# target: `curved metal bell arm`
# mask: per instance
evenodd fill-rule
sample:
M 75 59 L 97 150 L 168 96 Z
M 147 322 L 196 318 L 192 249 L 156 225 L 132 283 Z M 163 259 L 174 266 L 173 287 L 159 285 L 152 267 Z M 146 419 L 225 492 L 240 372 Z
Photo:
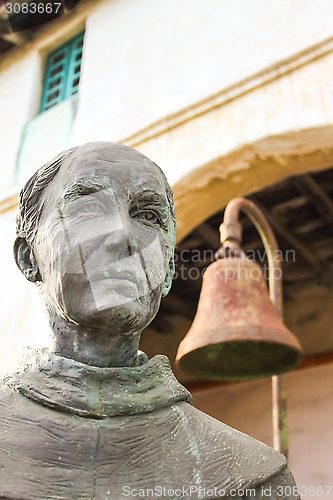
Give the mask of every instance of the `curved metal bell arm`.
M 281 319 L 283 315 L 282 282 L 282 273 L 280 260 L 276 260 L 275 257 L 279 249 L 275 236 L 266 218 L 257 205 L 251 201 L 245 198 L 239 197 L 230 201 L 225 210 L 224 216 L 224 220 L 220 227 L 221 239 L 222 245 L 228 245 L 229 241 L 234 241 L 240 245 L 241 241 L 241 226 L 239 222 L 239 214 L 241 210 L 247 215 L 257 229 L 263 243 L 267 256 L 269 268 L 269 291 L 270 297 L 275 306 L 278 313 Z
M 269 295 L 280 317 L 283 318 L 282 277 L 282 270 L 280 261 L 274 258 L 279 249 L 275 236 L 265 216 L 256 204 L 246 198 L 240 197 L 230 201 L 225 209 L 224 220 L 220 227 L 222 248 L 216 254 L 216 258 L 223 257 L 226 250 L 230 252 L 230 255 L 235 254 L 240 248 L 242 233 L 242 227 L 239 221 L 239 215 L 240 211 L 244 212 L 249 218 L 257 229 L 263 243 L 267 256 L 269 271 Z M 272 383 L 273 411 L 273 447 L 287 456 L 288 450 L 287 417 L 286 404 L 286 391 L 284 381 L 281 376 L 272 376 Z

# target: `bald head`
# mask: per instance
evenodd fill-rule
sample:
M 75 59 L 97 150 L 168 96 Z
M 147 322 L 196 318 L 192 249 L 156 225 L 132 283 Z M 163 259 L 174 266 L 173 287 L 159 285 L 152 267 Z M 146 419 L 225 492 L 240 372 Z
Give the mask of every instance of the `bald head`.
M 173 235 L 175 241 L 175 228 L 176 224 L 172 190 L 162 170 L 153 162 L 141 153 L 134 149 L 127 146 L 116 143 L 108 142 L 93 142 L 66 150 L 37 170 L 25 185 L 20 194 L 19 205 L 19 212 L 17 218 L 16 232 L 18 237 L 23 238 L 29 243 L 32 244 L 36 235 L 40 216 L 44 208 L 45 202 L 42 196 L 45 189 L 53 180 L 62 167 L 69 172 L 79 168 L 84 169 L 85 165 L 99 162 L 108 163 L 111 170 L 113 165 L 116 165 L 125 161 L 130 163 L 135 168 L 136 164 L 141 166 L 148 165 L 153 166 L 163 179 L 167 196 L 173 228 Z

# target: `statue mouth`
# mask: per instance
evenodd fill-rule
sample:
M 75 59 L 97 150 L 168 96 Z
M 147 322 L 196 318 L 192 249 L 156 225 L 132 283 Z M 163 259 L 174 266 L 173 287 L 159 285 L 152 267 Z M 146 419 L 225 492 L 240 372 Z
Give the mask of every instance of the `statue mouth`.
M 119 288 L 123 288 L 131 286 L 135 286 L 138 291 L 144 288 L 143 279 L 139 279 L 136 273 L 127 270 L 117 271 L 113 269 L 107 268 L 97 270 L 96 274 L 94 273 L 89 277 L 89 281 L 99 282 L 100 281 L 109 281 L 116 290 Z

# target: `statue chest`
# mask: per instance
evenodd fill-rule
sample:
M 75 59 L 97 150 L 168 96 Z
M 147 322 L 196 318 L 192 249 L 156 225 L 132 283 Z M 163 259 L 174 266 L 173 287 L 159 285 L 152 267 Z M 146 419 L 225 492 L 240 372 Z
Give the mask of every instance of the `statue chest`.
M 14 404 L 1 408 L 0 443 L 0 495 L 6 495 L 10 498 L 43 499 L 90 499 L 103 500 L 109 498 L 119 499 L 126 498 L 126 492 L 144 490 L 158 487 L 183 488 L 184 484 L 197 484 L 200 458 L 196 444 L 194 445 L 187 431 L 187 422 L 181 419 L 178 412 L 168 408 L 141 415 L 115 417 L 108 419 L 91 419 L 68 414 L 44 406 L 16 393 L 13 399 Z
M 81 417 L 43 405 L 16 392 L 7 389 L 0 392 L 0 496 L 7 499 L 48 500 L 56 499 L 69 500 L 105 500 L 109 498 L 117 500 L 135 496 L 153 499 L 157 497 L 169 500 L 176 498 L 212 498 L 212 494 L 202 495 L 201 491 L 222 491 L 227 495 L 230 490 L 262 483 L 285 467 L 285 459 L 270 448 L 206 415 L 184 401 L 155 411 L 133 415 L 116 416 L 103 419 Z M 187 493 L 192 486 L 194 494 Z M 169 491 L 178 492 L 172 496 Z M 147 493 L 138 496 L 138 492 Z

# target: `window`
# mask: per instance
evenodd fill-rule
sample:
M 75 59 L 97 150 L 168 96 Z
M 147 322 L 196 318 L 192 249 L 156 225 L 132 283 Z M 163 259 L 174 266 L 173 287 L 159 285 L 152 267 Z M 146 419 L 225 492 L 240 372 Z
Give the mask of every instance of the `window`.
M 80 78 L 81 63 L 83 46 L 84 32 L 78 35 L 48 55 L 47 59 L 40 112 L 47 110 L 56 104 L 66 99 L 77 92 Z

